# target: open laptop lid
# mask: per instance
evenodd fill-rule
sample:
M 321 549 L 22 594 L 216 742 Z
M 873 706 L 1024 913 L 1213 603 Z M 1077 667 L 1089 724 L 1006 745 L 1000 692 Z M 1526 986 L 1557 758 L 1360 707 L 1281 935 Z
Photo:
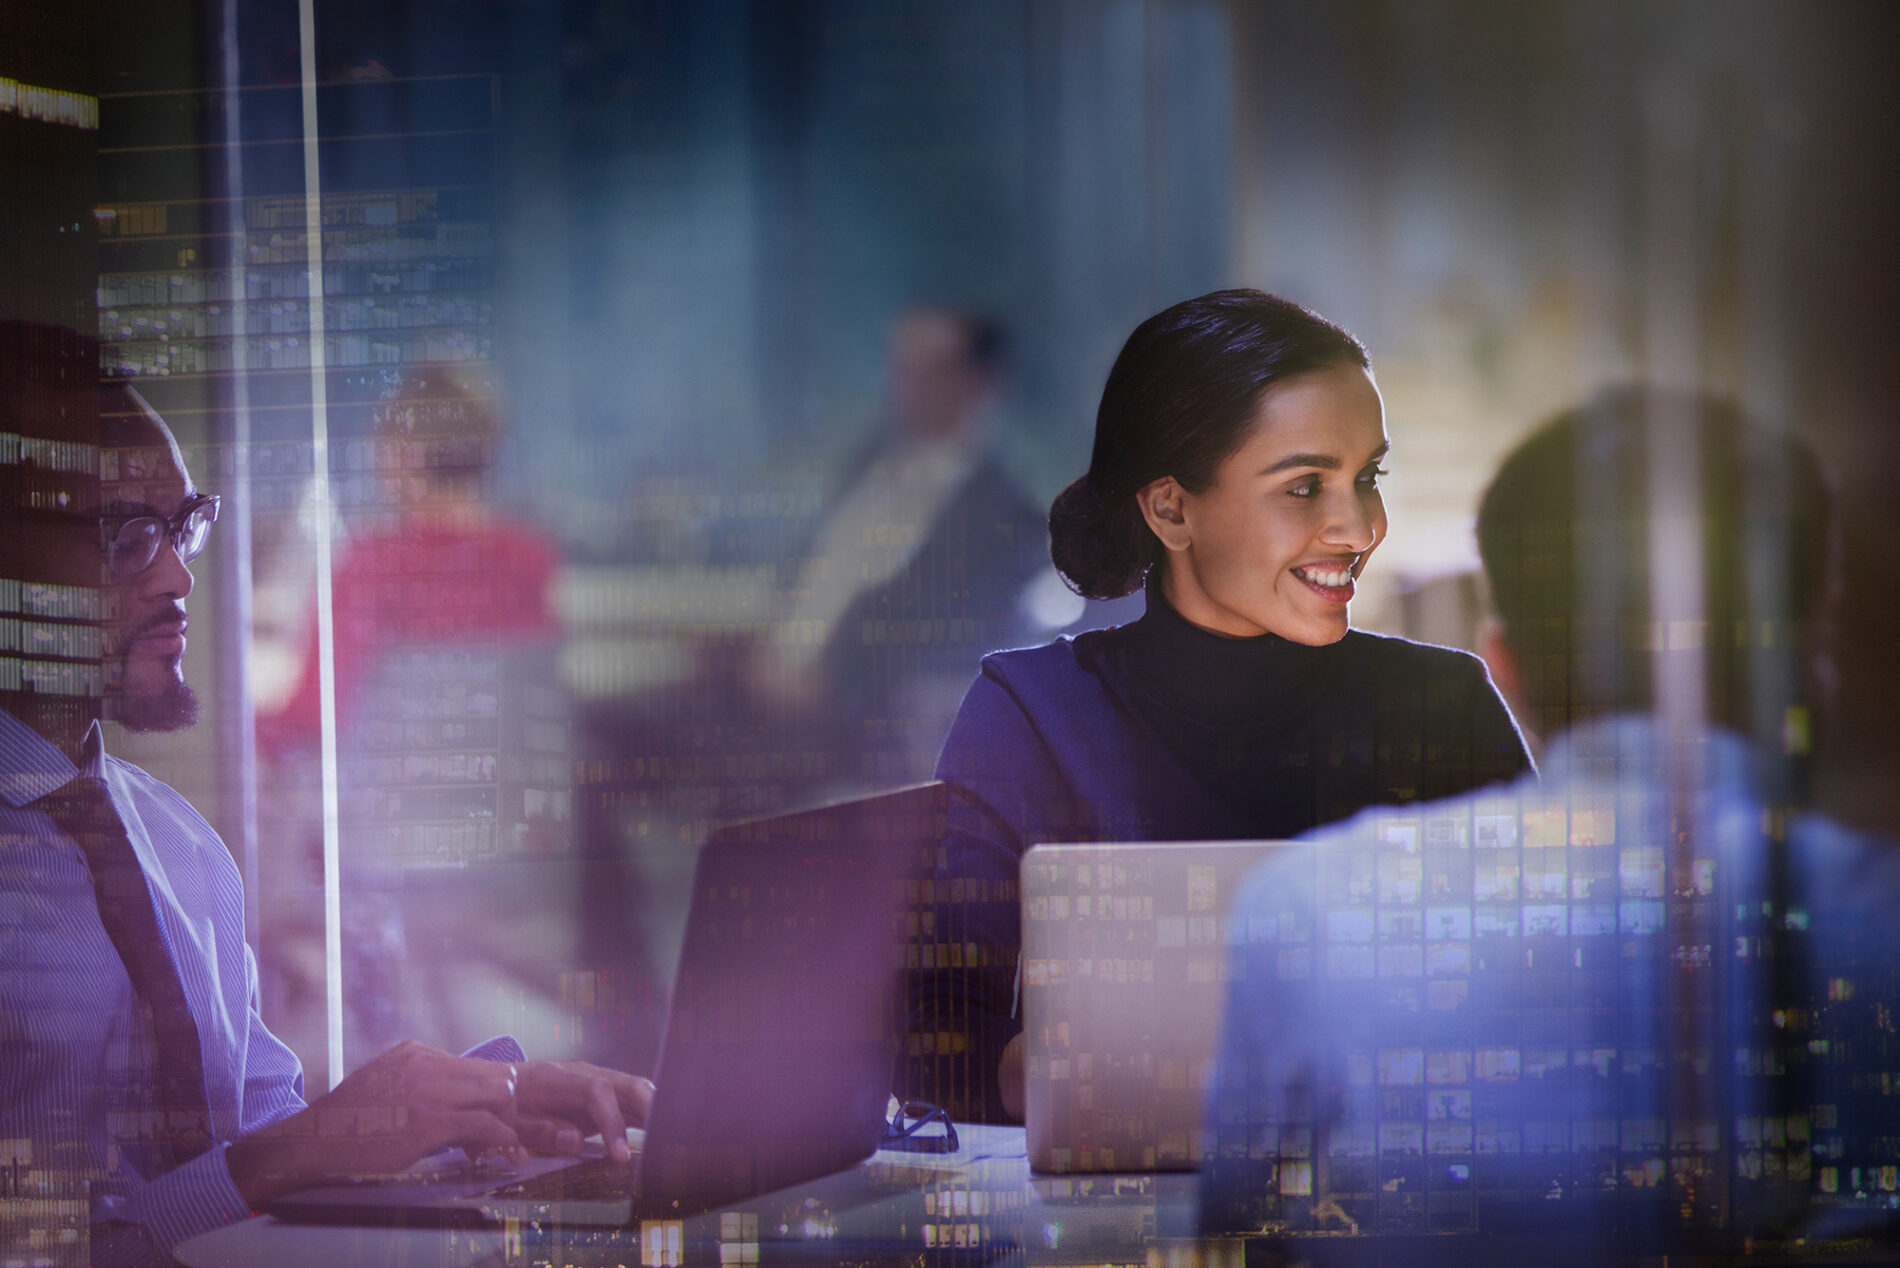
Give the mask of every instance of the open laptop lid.
M 301 1223 L 489 1227 L 511 1217 L 570 1227 L 613 1227 L 648 1218 L 681 1218 L 850 1168 L 875 1151 L 882 1135 L 903 1019 L 899 989 L 906 882 L 929 874 L 944 830 L 945 785 L 934 783 L 714 830 L 699 856 L 685 941 L 633 1193 L 515 1197 L 519 1182 L 563 1177 L 575 1160 L 545 1157 L 508 1176 L 485 1175 L 457 1155 L 428 1158 L 404 1175 L 359 1185 L 308 1190 L 275 1200 L 271 1214 Z
M 688 924 L 656 1080 L 658 1091 L 647 1127 L 640 1206 L 684 1213 L 713 1208 L 851 1167 L 875 1151 L 881 1136 L 903 1024 L 899 985 L 907 883 L 929 874 L 944 828 L 946 786 L 936 783 L 721 828 L 710 836 L 698 860 Z
M 1239 883 L 1279 842 L 1218 842 L 1036 845 L 1021 865 L 1023 925 L 1022 1013 L 1027 1039 L 1026 1127 L 1031 1166 L 1046 1173 L 1196 1170 L 1202 1156 L 1203 1096 L 1218 1043 L 1224 998 L 1222 979 L 1229 903 Z

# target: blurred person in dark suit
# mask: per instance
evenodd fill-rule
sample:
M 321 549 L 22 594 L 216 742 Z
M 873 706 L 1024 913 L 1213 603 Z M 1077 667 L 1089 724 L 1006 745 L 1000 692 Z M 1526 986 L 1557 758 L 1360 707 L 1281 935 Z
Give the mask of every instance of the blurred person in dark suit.
M 577 828 L 591 857 L 620 861 L 597 877 L 587 893 L 588 961 L 635 983 L 641 973 L 612 967 L 630 949 L 651 946 L 651 961 L 664 964 L 675 951 L 694 851 L 709 820 L 734 818 L 926 779 L 967 680 L 968 668 L 987 650 L 1012 645 L 1037 626 L 1025 618 L 1025 590 L 1047 569 L 1045 521 L 1006 472 L 993 450 L 995 416 L 1007 385 L 1006 335 L 999 323 L 968 311 L 931 307 L 903 313 L 890 330 L 883 404 L 871 435 L 845 464 L 807 538 L 784 546 L 780 587 L 765 636 L 736 646 L 717 636 L 697 646 L 691 675 L 588 709 L 579 734 L 582 765 L 607 772 L 579 790 Z M 653 1011 L 643 1041 L 657 1051 L 659 1013 Z
M 785 594 L 774 637 L 755 660 L 750 680 L 764 707 L 811 719 L 804 742 L 822 758 L 821 783 L 867 787 L 925 779 L 957 706 L 968 665 L 985 652 L 1012 645 L 1030 631 L 1022 609 L 1025 587 L 1045 568 L 1046 522 L 998 462 L 991 446 L 993 416 L 1007 378 L 1006 334 L 997 322 L 973 313 L 945 308 L 917 308 L 899 317 L 890 335 L 884 420 L 838 485 Z
M 184 1239 L 253 1214 L 279 1193 L 405 1166 L 436 1148 L 577 1150 L 584 1134 L 600 1131 L 612 1152 L 625 1156 L 624 1125 L 642 1120 L 652 1092 L 647 1081 L 581 1064 L 527 1063 L 512 1038 L 494 1039 L 462 1058 L 409 1042 L 381 1054 L 309 1104 L 297 1058 L 267 1030 L 258 1012 L 256 963 L 244 939 L 240 875 L 223 841 L 177 792 L 103 750 L 101 714 L 137 731 L 171 731 L 193 724 L 197 701 L 183 674 L 191 561 L 205 546 L 220 503 L 195 487 L 170 430 L 132 389 L 112 388 L 99 408 L 54 385 L 58 416 L 74 423 L 99 416 L 103 446 L 69 445 L 100 457 L 104 475 L 72 479 L 60 498 L 11 500 L 0 536 L 0 577 L 19 589 L 36 658 L 10 661 L 0 704 L 0 913 L 0 1129 L 24 1167 L 8 1177 L 13 1198 L 21 1178 L 90 1199 L 91 1263 L 165 1263 Z M 48 384 L 7 383 L 7 401 L 16 410 Z M 61 667 L 102 670 L 96 683 Z

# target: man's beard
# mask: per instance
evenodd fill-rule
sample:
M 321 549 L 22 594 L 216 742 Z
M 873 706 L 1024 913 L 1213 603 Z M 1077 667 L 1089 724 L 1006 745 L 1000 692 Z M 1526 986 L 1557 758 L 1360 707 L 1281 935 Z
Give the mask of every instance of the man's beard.
M 167 732 L 191 727 L 198 719 L 199 703 L 196 693 L 183 679 L 176 663 L 171 665 L 162 682 L 150 690 L 136 691 L 127 683 L 126 666 L 123 659 L 127 651 L 146 633 L 184 619 L 183 605 L 173 604 L 153 614 L 136 627 L 119 632 L 116 651 L 120 659 L 115 669 L 109 664 L 104 715 L 134 732 Z
M 192 687 L 181 679 L 172 679 L 159 691 L 140 694 L 110 693 L 106 702 L 106 715 L 131 731 L 140 733 L 165 732 L 188 728 L 196 722 L 199 712 L 199 700 Z

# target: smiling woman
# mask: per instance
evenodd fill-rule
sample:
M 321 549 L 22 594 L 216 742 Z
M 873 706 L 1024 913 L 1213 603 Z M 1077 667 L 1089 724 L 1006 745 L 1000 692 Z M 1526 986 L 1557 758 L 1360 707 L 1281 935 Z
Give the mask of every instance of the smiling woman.
M 1367 369 L 1347 361 L 1277 382 L 1265 390 L 1240 446 L 1223 460 L 1206 489 L 1190 490 L 1171 474 L 1149 482 L 1134 495 L 1145 524 L 1165 552 L 1161 579 L 1165 598 L 1189 623 L 1235 638 L 1273 634 L 1306 645 L 1332 644 L 1344 635 L 1356 579 L 1386 533 L 1386 516 L 1377 483 L 1387 449 L 1381 399 Z
M 932 941 L 955 950 L 952 965 L 921 974 L 912 995 L 910 1093 L 969 1117 L 1020 1118 L 1022 1038 L 1014 1004 L 1021 921 L 1014 889 L 1021 855 L 1035 843 L 1281 839 L 1369 807 L 1446 796 L 1517 776 L 1531 766 L 1521 738 L 1480 661 L 1466 653 L 1351 630 L 1348 615 L 1356 584 L 1388 529 L 1379 483 L 1389 446 L 1380 396 L 1365 348 L 1344 329 L 1291 302 L 1253 290 L 1227 290 L 1183 302 L 1147 320 L 1129 337 L 1104 386 L 1090 468 L 1055 500 L 1050 519 L 1053 562 L 1079 594 L 1108 600 L 1146 586 L 1147 612 L 1132 624 L 986 657 L 947 741 L 936 774 L 960 788 L 940 859 Z

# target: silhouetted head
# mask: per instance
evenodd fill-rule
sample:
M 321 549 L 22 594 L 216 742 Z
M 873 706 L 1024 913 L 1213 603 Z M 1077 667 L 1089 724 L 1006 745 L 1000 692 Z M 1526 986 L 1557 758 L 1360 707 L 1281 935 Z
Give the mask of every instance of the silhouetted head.
M 374 423 L 379 470 L 395 483 L 392 491 L 400 502 L 416 508 L 482 498 L 500 441 L 501 421 L 497 385 L 486 368 L 469 365 L 445 364 L 418 368 L 405 373 L 376 409 Z
M 1663 657 L 1692 656 L 1701 660 L 1708 717 L 1719 724 L 1766 739 L 1779 736 L 1789 710 L 1825 694 L 1827 629 L 1837 592 L 1837 553 L 1828 488 L 1813 453 L 1790 436 L 1750 424 L 1731 405 L 1713 399 L 1620 388 L 1547 422 L 1508 456 L 1484 495 L 1477 522 L 1479 547 L 1501 623 L 1493 670 L 1535 730 L 1546 736 L 1598 714 L 1652 711 Z M 1661 595 L 1675 609 L 1687 600 L 1698 617 L 1657 610 L 1656 580 L 1700 592 Z
M 1006 335 L 998 322 L 974 313 L 950 308 L 919 308 L 903 314 L 893 326 L 888 347 L 888 404 L 892 426 L 900 435 L 921 439 L 955 434 L 973 425 L 1000 390 L 1006 364 Z

